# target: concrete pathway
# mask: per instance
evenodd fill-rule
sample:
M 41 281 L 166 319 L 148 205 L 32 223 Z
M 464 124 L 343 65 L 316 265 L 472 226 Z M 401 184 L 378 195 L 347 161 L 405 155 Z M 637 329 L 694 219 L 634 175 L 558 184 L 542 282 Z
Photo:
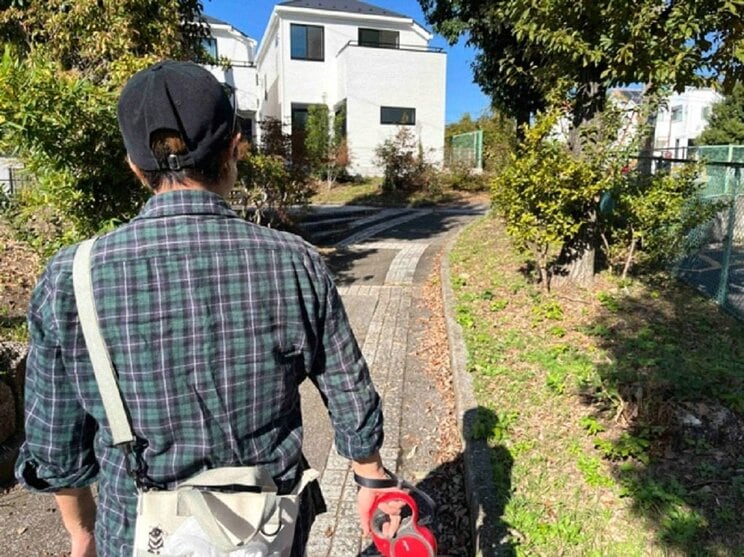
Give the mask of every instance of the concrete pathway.
M 382 397 L 385 420 L 385 440 L 381 453 L 385 466 L 394 472 L 398 470 L 403 398 L 402 397 L 407 356 L 417 347 L 408 345 L 414 284 L 414 278 L 422 256 L 432 244 L 433 238 L 373 240 L 374 236 L 431 214 L 431 210 L 409 210 L 402 214 L 388 214 L 386 219 L 355 233 L 335 244 L 349 252 L 372 253 L 386 250 L 395 252 L 388 265 L 383 284 L 365 284 L 362 280 L 338 287 L 358 337 L 363 339 L 363 352 L 376 387 Z M 318 517 L 312 531 L 307 550 L 308 557 L 350 557 L 358 555 L 371 544 L 361 538 L 356 511 L 356 490 L 349 461 L 339 456 L 331 443 L 324 465 L 312 463 L 322 470 L 321 485 L 329 512 Z M 453 211 L 449 214 L 469 215 L 482 214 L 482 210 Z M 368 319 L 353 319 L 361 310 Z M 307 436 L 310 445 L 314 442 L 310 432 Z M 370 317 L 369 307 L 374 308 Z

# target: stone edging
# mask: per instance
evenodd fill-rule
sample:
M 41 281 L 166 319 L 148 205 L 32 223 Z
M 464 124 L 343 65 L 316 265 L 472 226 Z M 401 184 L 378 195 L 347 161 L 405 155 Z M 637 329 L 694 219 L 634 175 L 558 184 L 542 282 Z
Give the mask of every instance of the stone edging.
M 444 251 L 441 262 L 441 284 L 455 394 L 458 424 L 464 448 L 464 469 L 466 496 L 470 515 L 474 553 L 476 557 L 491 557 L 499 554 L 499 533 L 496 519 L 499 515 L 496 491 L 494 486 L 489 447 L 484 439 L 472 439 L 471 433 L 478 407 L 473 391 L 472 378 L 467 370 L 467 352 L 461 327 L 455 318 L 455 298 L 451 285 L 448 259 L 459 233 L 451 238 Z

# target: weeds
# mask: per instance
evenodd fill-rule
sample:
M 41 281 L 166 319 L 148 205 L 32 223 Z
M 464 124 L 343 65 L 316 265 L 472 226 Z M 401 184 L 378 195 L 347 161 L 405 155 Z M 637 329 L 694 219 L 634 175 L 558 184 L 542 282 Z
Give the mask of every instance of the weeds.
M 712 436 L 680 435 L 670 422 L 679 403 L 692 401 L 741 413 L 744 407 L 744 328 L 686 290 L 665 279 L 648 287 L 636 280 L 619 286 L 616 280 L 599 276 L 599 294 L 575 291 L 556 296 L 539 292 L 524 278 L 522 258 L 509 250 L 498 222 L 487 220 L 463 234 L 450 262 L 457 289 L 458 315 L 468 327 L 464 330 L 478 401 L 495 410 L 493 419 L 481 422 L 479 435 L 511 454 L 510 481 L 504 478 L 504 466 L 491 459 L 501 499 L 505 502 L 504 519 L 514 533 L 508 538 L 518 555 L 735 555 L 744 545 L 737 518 L 744 515 L 744 455 L 739 444 L 719 445 Z

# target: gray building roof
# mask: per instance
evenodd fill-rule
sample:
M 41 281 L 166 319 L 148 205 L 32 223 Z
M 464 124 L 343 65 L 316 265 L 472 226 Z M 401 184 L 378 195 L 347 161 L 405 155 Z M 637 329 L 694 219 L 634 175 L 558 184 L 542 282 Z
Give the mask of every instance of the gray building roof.
M 324 10 L 369 15 L 374 15 L 410 19 L 409 17 L 396 12 L 375 6 L 356 0 L 288 0 L 277 5 L 282 6 Z
M 209 25 L 222 25 L 227 26 L 233 29 L 247 38 L 254 40 L 241 30 L 236 27 L 232 24 L 211 16 L 202 13 L 202 19 Z

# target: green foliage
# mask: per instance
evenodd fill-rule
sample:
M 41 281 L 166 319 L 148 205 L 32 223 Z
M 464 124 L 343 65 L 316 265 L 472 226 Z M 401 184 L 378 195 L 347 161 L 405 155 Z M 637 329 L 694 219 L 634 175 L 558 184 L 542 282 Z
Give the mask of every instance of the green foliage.
M 304 145 L 305 155 L 310 166 L 311 172 L 318 178 L 326 178 L 329 188 L 338 176 L 345 171 L 350 162 L 347 144 L 344 134 L 345 118 L 345 110 L 340 111 L 333 117 L 326 104 L 313 104 L 308 107 L 308 115 L 304 132 Z
M 514 412 L 508 412 L 498 415 L 490 411 L 479 407 L 472 428 L 471 434 L 474 439 L 483 439 L 493 443 L 499 443 L 505 440 L 509 430 L 517 421 L 519 417 L 518 413 Z
M 417 141 L 413 132 L 407 127 L 401 126 L 393 138 L 386 140 L 375 148 L 376 161 L 384 170 L 382 189 L 388 192 L 412 192 L 426 189 L 430 190 L 439 188 L 439 184 L 433 167 L 425 159 L 422 145 Z
M 18 156 L 35 182 L 34 186 L 26 188 L 11 202 L 9 210 L 15 227 L 38 250 L 48 257 L 61 246 L 93 234 L 108 220 L 130 218 L 147 195 L 126 165 L 123 144 L 119 136 L 115 112 L 115 94 L 110 88 L 79 77 L 75 72 L 64 72 L 39 49 L 23 60 L 18 57 L 16 49 L 6 46 L 0 64 L 0 150 Z
M 630 83 L 646 83 L 652 89 L 667 85 L 681 91 L 685 85 L 709 84 L 720 81 L 729 89 L 744 76 L 744 51 L 741 46 L 741 28 L 742 4 L 733 1 L 701 0 L 694 2 L 662 2 L 658 0 L 640 0 L 632 2 L 535 2 L 531 0 L 419 0 L 430 24 L 453 44 L 462 36 L 479 51 L 474 64 L 475 80 L 498 108 L 522 123 L 527 121 L 529 114 L 543 109 L 553 102 L 569 99 L 575 123 L 584 121 L 603 108 L 605 93 L 612 86 Z
M 517 154 L 512 156 L 511 162 L 493 182 L 491 191 L 495 211 L 505 219 L 508 233 L 520 248 L 528 250 L 536 261 L 541 280 L 546 288 L 549 284 L 549 269 L 566 241 L 579 235 L 586 224 L 586 215 L 595 206 L 595 198 L 603 188 L 603 178 L 597 174 L 587 162 L 573 156 L 565 144 L 549 137 L 560 115 L 554 111 L 539 117 L 533 126 L 526 129 L 524 139 Z
M 708 125 L 696 140 L 696 144 L 707 145 L 744 145 L 744 84 L 738 83 L 733 89 L 730 95 L 726 96 L 724 100 L 714 105 L 708 120 Z
M 630 171 L 622 179 L 615 182 L 613 195 L 616 205 L 612 213 L 606 216 L 605 222 L 607 234 L 615 248 L 614 253 L 625 253 L 623 279 L 636 259 L 650 267 L 662 267 L 677 259 L 692 247 L 688 242 L 692 231 L 708 221 L 723 208 L 723 204 L 702 199 L 698 194 L 700 187 L 698 165 L 688 164 L 672 170 L 651 175 L 645 175 L 638 171 Z
M 134 71 L 152 61 L 163 58 L 190 59 L 201 52 L 201 39 L 208 34 L 208 28 L 200 22 L 202 6 L 200 0 L 119 0 L 115 1 L 85 0 L 50 0 L 42 2 L 14 2 L 0 12 L 0 36 L 5 43 L 13 43 L 20 49 L 19 56 L 23 58 L 40 47 L 46 51 L 48 58 L 58 63 L 62 71 L 75 70 L 80 76 L 95 82 L 121 83 Z
M 594 487 L 610 487 L 614 484 L 613 480 L 604 473 L 602 463 L 598 458 L 581 454 L 577 458 L 577 467 L 581 473 L 588 485 Z
M 594 364 L 586 355 L 567 345 L 562 344 L 546 348 L 534 349 L 526 355 L 526 360 L 538 365 L 545 374 L 545 383 L 549 390 L 556 394 L 563 394 L 570 387 L 569 380 L 577 387 L 597 383 L 597 377 Z
M 596 448 L 602 452 L 607 459 L 615 461 L 624 460 L 633 457 L 644 464 L 648 464 L 651 456 L 647 453 L 651 443 L 645 436 L 633 435 L 624 431 L 617 440 L 613 441 L 605 439 L 597 439 L 594 444 Z
M 497 173 L 508 163 L 510 155 L 514 152 L 517 146 L 516 126 L 514 120 L 497 111 L 492 110 L 483 113 L 477 119 L 473 120 L 469 113 L 465 113 L 459 121 L 447 125 L 445 131 L 446 138 L 450 138 L 455 135 L 478 130 L 483 130 L 483 169 L 488 173 Z M 462 174 L 462 170 L 453 162 L 447 165 L 458 174 Z M 463 189 L 478 189 L 473 187 L 467 187 L 468 182 L 463 179 L 462 183 L 467 185 Z M 478 178 L 474 176 L 474 180 L 477 184 Z M 457 187 L 453 182 L 453 187 Z
M 247 153 L 238 163 L 238 180 L 231 194 L 234 204 L 238 206 L 241 216 L 258 224 L 270 226 L 282 223 L 288 224 L 291 220 L 288 210 L 291 206 L 306 205 L 312 193 L 309 178 L 306 171 L 306 165 L 291 158 L 291 137 L 283 132 L 280 121 L 270 119 L 261 123 L 262 131 L 262 149 Z
M 323 171 L 327 162 L 332 127 L 330 121 L 330 112 L 327 105 L 323 104 L 313 104 L 308 107 L 308 112 L 305 127 L 305 150 L 307 158 L 313 173 L 319 176 Z
M 8 203 L 9 218 L 22 236 L 44 255 L 49 255 L 61 246 L 93 234 L 109 225 L 133 217 L 147 195 L 127 166 L 115 114 L 117 94 L 125 80 L 133 73 L 159 58 L 185 58 L 195 53 L 207 29 L 199 24 L 201 5 L 197 0 L 168 0 L 161 2 L 146 0 L 125 0 L 118 2 L 52 0 L 48 2 L 14 2 L 0 12 L 0 31 L 4 44 L 0 69 L 0 151 L 20 159 L 34 184 Z
M 605 427 L 594 417 L 590 416 L 584 416 L 579 421 L 580 426 L 585 430 L 586 430 L 589 435 L 593 436 L 605 431 Z
M 620 302 L 612 294 L 605 292 L 598 292 L 596 296 L 597 299 L 604 308 L 608 311 L 612 313 L 617 313 L 621 308 Z M 595 327 L 599 327 L 597 334 L 599 336 L 605 336 L 605 332 L 601 329 L 602 325 L 598 325 Z

